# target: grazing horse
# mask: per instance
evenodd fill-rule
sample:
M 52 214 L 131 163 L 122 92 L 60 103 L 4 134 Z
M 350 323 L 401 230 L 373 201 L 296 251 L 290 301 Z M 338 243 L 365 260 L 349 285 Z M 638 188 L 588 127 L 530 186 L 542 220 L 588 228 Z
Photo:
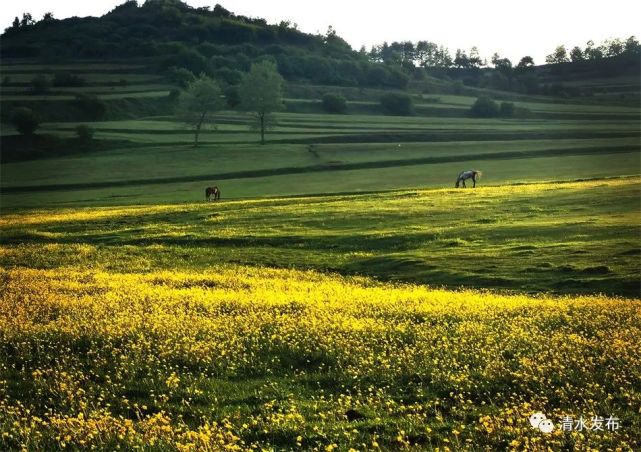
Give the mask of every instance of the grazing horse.
M 212 195 L 214 201 L 220 200 L 220 193 L 221 195 L 219 188 L 216 186 L 212 187 L 207 187 L 205 191 L 207 201 L 211 201 Z
M 457 189 L 461 183 L 464 188 L 466 187 L 465 180 L 472 179 L 473 183 L 473 187 L 475 187 L 477 180 L 481 177 L 482 173 L 481 171 L 473 170 L 467 170 L 462 172 L 458 175 L 455 186 Z

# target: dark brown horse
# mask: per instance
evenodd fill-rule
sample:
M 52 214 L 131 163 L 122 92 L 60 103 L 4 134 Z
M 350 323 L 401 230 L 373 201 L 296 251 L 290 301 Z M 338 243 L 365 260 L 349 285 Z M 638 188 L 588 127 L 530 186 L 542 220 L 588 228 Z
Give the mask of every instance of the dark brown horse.
M 212 187 L 207 187 L 205 191 L 206 199 L 208 201 L 212 201 L 212 195 L 213 197 L 213 201 L 221 200 L 220 199 L 221 193 L 219 188 L 216 186 Z

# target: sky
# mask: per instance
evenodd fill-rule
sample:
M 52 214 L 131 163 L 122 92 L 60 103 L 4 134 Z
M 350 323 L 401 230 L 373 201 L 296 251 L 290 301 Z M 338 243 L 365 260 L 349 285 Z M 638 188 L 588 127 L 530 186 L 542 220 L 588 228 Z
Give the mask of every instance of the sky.
M 641 39 L 641 0 L 539 0 L 535 1 L 503 0 L 328 0 L 311 1 L 299 0 L 186 0 L 193 7 L 213 6 L 217 3 L 236 14 L 264 18 L 271 24 L 286 20 L 298 24 L 299 30 L 310 33 L 324 33 L 330 24 L 356 51 L 364 44 L 367 48 L 385 41 L 426 40 L 447 46 L 453 56 L 457 48 L 468 50 L 473 46 L 478 47 L 482 57 L 488 58 L 495 52 L 516 62 L 524 55 L 531 55 L 537 64 L 544 63 L 545 56 L 553 51 L 556 46 L 563 44 L 570 48 L 576 45 L 583 47 L 590 38 L 597 43 L 612 37 L 626 38 L 633 34 Z M 14 17 L 29 11 L 38 21 L 47 10 L 53 12 L 55 18 L 100 16 L 125 0 L 60 1 L 22 0 L 1 2 L 0 17 L 2 29 L 9 26 Z

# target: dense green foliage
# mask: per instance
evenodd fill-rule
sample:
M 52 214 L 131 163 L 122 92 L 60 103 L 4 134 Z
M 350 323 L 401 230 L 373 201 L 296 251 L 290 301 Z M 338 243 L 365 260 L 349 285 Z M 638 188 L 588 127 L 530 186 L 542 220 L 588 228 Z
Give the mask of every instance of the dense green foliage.
M 39 121 L 36 116 L 32 110 L 26 107 L 18 107 L 12 111 L 11 117 L 11 121 L 14 126 L 21 134 L 26 135 L 32 135 L 37 129 L 39 125 Z
M 471 107 L 470 110 L 470 114 L 475 117 L 494 117 L 498 116 L 500 110 L 498 104 L 490 98 L 486 96 L 482 96 L 484 97 L 479 97 Z
M 322 101 L 323 111 L 330 113 L 345 113 L 347 106 L 346 99 L 342 96 L 338 94 L 334 94 L 328 93 L 323 96 Z
M 409 115 L 413 113 L 413 106 L 411 97 L 405 94 L 393 93 L 389 93 L 382 96 L 380 100 L 381 107 L 386 114 L 397 115 Z
M 25 21 L 8 28 L 3 35 L 2 57 L 39 57 L 54 60 L 73 58 L 99 58 L 152 57 L 160 69 L 168 69 L 171 76 L 181 78 L 184 74 L 176 74 L 176 69 L 186 69 L 195 74 L 203 72 L 233 86 L 239 82 L 241 73 L 248 70 L 253 60 L 266 55 L 274 60 L 282 76 L 289 80 L 310 81 L 314 83 L 357 86 L 361 85 L 403 87 L 408 83 L 408 76 L 392 66 L 373 64 L 367 55 L 356 52 L 331 29 L 324 35 L 304 34 L 288 21 L 269 26 L 264 19 L 237 16 L 218 5 L 212 10 L 207 7 L 193 8 L 178 0 L 150 0 L 139 6 L 135 1 L 127 1 L 100 18 L 74 18 L 59 20 Z

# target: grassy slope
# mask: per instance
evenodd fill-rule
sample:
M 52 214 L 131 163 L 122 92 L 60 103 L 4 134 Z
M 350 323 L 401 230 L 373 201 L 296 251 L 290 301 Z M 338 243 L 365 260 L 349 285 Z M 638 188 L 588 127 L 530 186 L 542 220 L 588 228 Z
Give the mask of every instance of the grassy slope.
M 475 190 L 430 190 L 190 204 L 21 211 L 0 217 L 0 307 L 7 315 L 0 317 L 0 381 L 7 381 L 0 396 L 0 447 L 10 449 L 26 444 L 35 449 L 81 448 L 93 445 L 107 449 L 145 444 L 151 450 L 166 450 L 190 443 L 216 450 L 228 445 L 283 449 L 339 447 L 396 450 L 404 446 L 464 448 L 468 444 L 496 450 L 509 448 L 596 449 L 639 447 L 639 356 L 639 300 L 573 295 L 597 291 L 639 297 L 639 177 L 579 182 L 479 188 Z M 541 410 L 556 422 L 562 416 L 618 416 L 623 427 L 616 433 L 540 435 L 526 421 L 533 410 Z M 496 292 L 450 291 L 380 282 L 384 280 L 485 288 L 572 293 L 567 297 L 500 296 Z M 375 276 L 377 280 L 328 275 L 325 271 Z M 324 273 L 269 269 L 264 267 L 311 268 Z
M 37 251 L 45 244 L 60 243 L 70 247 L 71 257 L 63 247 L 56 258 L 75 259 L 71 245 L 90 244 L 93 251 L 85 256 L 86 262 L 115 270 L 130 269 L 128 259 L 144 254 L 152 268 L 208 268 L 222 262 L 236 262 L 284 267 L 292 266 L 371 275 L 382 278 L 440 285 L 557 292 L 603 292 L 639 296 L 639 178 L 623 178 L 579 183 L 521 185 L 460 190 L 427 190 L 255 201 L 229 201 L 216 204 L 180 204 L 157 209 L 152 206 L 117 210 L 52 210 L 62 220 L 49 223 L 45 210 L 42 219 L 22 226 L 20 213 L 4 216 L 3 241 L 28 250 L 28 254 L 4 254 L 4 264 L 18 265 L 55 266 L 57 261 L 42 261 Z M 99 219 L 74 221 L 75 217 L 97 212 Z M 117 260 L 104 261 L 104 248 Z

